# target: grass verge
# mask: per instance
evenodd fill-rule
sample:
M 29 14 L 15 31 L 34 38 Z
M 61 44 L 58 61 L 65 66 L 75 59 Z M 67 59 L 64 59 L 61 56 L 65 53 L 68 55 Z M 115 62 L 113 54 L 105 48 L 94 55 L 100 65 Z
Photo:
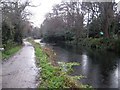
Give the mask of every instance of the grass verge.
M 17 45 L 15 46 L 10 48 L 2 52 L 2 60 L 8 59 L 9 58 L 13 55 L 18 51 L 20 50 L 22 46 L 21 45 Z
M 41 79 L 40 79 L 41 81 L 39 87 L 40 88 L 47 88 L 51 89 L 60 88 L 58 89 L 63 88 L 79 88 L 81 90 L 81 89 L 84 90 L 84 89 L 81 88 L 84 88 L 88 90 L 92 90 L 92 88 L 87 85 L 83 85 L 77 82 L 78 81 L 76 80 L 81 78 L 81 76 L 71 76 L 67 74 L 67 72 L 61 67 L 67 65 L 69 69 L 70 68 L 71 69 L 70 67 L 74 66 L 72 65 L 76 65 L 75 63 L 71 63 L 67 64 L 63 63 L 60 62 L 60 64 L 63 66 L 58 65 L 54 64 L 56 65 L 53 64 L 52 60 L 50 60 L 51 55 L 49 54 L 47 54 L 51 52 L 49 50 L 48 53 L 45 52 L 40 46 L 40 45 L 31 40 L 29 40 L 33 45 L 35 49 L 35 52 L 36 58 L 39 62 L 39 66 L 41 69 L 40 75 Z

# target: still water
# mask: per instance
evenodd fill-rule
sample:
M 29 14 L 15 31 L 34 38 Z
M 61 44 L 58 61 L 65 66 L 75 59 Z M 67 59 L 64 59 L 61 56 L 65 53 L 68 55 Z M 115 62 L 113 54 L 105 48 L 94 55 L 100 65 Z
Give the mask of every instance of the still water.
M 86 78 L 80 80 L 83 84 L 87 84 L 93 86 L 95 88 L 116 88 L 120 87 L 119 78 L 120 80 L 120 66 L 119 68 L 120 62 L 120 57 L 114 53 L 110 52 L 96 51 L 97 50 L 86 49 L 82 47 L 69 46 L 67 45 L 61 44 L 63 45 L 57 44 L 59 45 L 53 44 L 55 45 L 49 44 L 41 43 L 41 45 L 46 46 L 53 49 L 56 53 L 57 55 L 57 59 L 58 61 L 71 62 L 77 62 L 81 64 L 79 66 L 75 66 L 73 67 L 74 71 L 72 74 L 73 75 L 84 75 Z

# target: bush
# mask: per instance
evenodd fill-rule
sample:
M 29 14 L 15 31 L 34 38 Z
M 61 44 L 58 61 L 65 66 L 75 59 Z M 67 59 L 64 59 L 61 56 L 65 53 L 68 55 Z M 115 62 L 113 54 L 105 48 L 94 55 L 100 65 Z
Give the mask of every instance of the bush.
M 78 43 L 81 43 L 81 45 L 93 48 L 98 49 L 112 51 L 114 51 L 118 53 L 120 52 L 120 39 L 116 39 L 118 40 L 114 39 L 102 38 L 87 38 L 82 40 Z

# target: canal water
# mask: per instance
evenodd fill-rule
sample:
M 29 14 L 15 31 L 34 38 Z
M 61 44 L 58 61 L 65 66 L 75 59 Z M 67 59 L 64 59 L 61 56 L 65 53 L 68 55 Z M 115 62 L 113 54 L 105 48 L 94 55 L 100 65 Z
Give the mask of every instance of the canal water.
M 61 44 L 49 44 L 41 43 L 42 46 L 45 46 L 51 48 L 56 52 L 57 56 L 58 63 L 59 62 L 77 62 L 81 64 L 79 66 L 75 66 L 73 67 L 74 71 L 72 74 L 73 75 L 82 75 L 86 77 L 86 78 L 81 79 L 80 82 L 84 83 L 82 84 L 87 84 L 93 86 L 95 88 L 116 88 L 120 87 L 119 78 L 120 80 L 120 66 L 119 68 L 120 63 L 120 59 L 119 55 L 114 54 L 116 53 L 108 52 L 98 51 L 89 49 L 85 49 L 85 48 L 79 46 L 79 47 L 67 45 Z

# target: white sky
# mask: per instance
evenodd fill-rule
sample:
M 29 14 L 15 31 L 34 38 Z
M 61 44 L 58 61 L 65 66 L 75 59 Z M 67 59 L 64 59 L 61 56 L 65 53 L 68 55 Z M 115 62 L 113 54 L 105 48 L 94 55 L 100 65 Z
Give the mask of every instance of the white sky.
M 52 6 L 55 4 L 57 4 L 61 2 L 61 0 L 31 0 L 33 5 L 40 5 L 37 7 L 28 7 L 28 9 L 33 15 L 30 16 L 30 21 L 34 23 L 34 27 L 35 26 L 41 27 L 40 26 L 45 18 L 45 14 L 51 11 L 49 10 L 52 10 Z
M 44 20 L 45 18 L 45 14 L 51 11 L 52 10 L 52 6 L 55 4 L 57 4 L 61 2 L 63 0 L 31 0 L 31 3 L 34 5 L 40 5 L 37 7 L 29 7 L 27 8 L 33 15 L 30 16 L 30 21 L 34 23 L 32 24 L 35 26 L 41 27 L 40 26 Z M 114 1 L 119 2 L 120 0 L 116 0 Z

